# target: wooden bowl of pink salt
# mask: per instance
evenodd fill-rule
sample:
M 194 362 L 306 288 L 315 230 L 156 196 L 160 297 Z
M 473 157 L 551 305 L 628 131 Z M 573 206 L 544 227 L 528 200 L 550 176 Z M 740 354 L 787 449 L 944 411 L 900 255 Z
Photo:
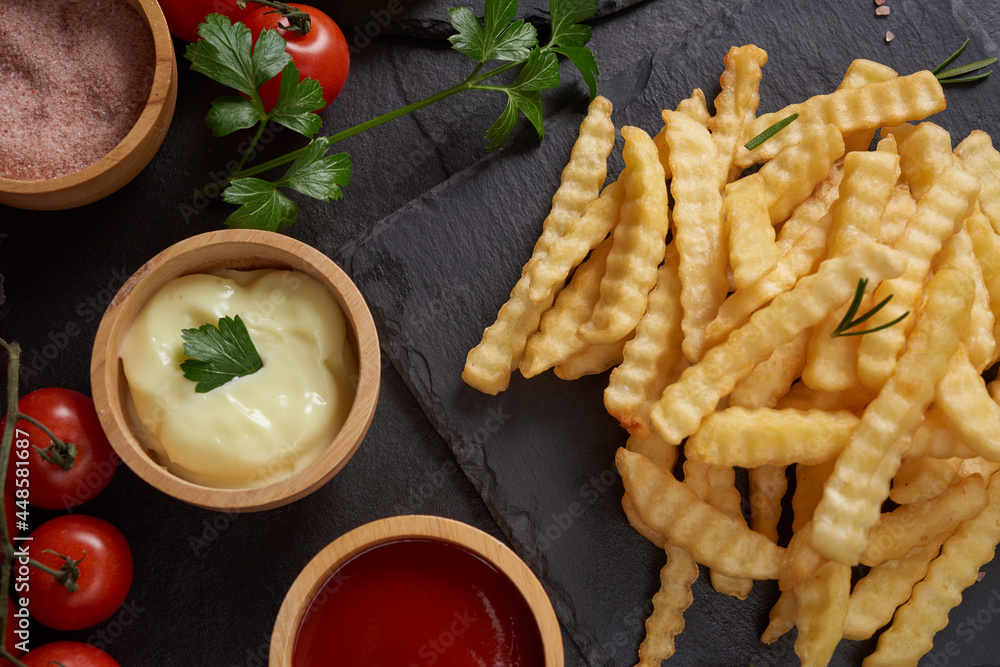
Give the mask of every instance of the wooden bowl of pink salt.
M 79 207 L 107 196 L 133 179 L 151 160 L 164 139 L 173 114 L 177 92 L 177 67 L 171 36 L 157 0 L 1 0 L 0 5 L 0 133 L 0 203 L 26 209 L 53 210 Z

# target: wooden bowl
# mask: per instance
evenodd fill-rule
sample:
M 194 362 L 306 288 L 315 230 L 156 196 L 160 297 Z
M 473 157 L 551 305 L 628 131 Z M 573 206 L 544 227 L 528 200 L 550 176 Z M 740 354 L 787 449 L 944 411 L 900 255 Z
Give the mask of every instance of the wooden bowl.
M 117 146 L 96 162 L 81 170 L 61 177 L 46 180 L 28 181 L 0 178 L 0 203 L 24 209 L 43 210 L 62 210 L 81 206 L 96 201 L 120 189 L 142 171 L 151 160 L 163 141 L 173 116 L 177 94 L 177 66 L 173 45 L 166 21 L 157 0 L 126 0 L 134 7 L 149 26 L 153 37 L 155 57 L 155 66 L 152 86 L 144 108 L 133 127 Z
M 345 465 L 363 440 L 375 411 L 380 383 L 380 351 L 376 329 L 364 299 L 348 276 L 330 259 L 313 247 L 281 234 L 254 230 L 225 230 L 197 235 L 173 245 L 150 260 L 125 282 L 106 310 L 96 334 L 91 363 L 92 394 L 102 426 L 121 460 L 142 479 L 169 495 L 197 506 L 223 511 L 254 511 L 277 507 L 303 497 L 330 480 Z M 133 420 L 130 393 L 120 356 L 123 339 L 140 310 L 165 282 L 184 275 L 207 272 L 223 268 L 245 270 L 266 268 L 299 270 L 327 287 L 344 312 L 349 337 L 357 350 L 358 380 L 353 403 L 343 426 L 318 459 L 292 475 L 259 487 L 232 489 L 207 487 L 179 478 L 152 459 L 139 436 L 140 430 Z
M 436 540 L 462 548 L 483 560 L 508 579 L 524 599 L 540 635 L 542 664 L 546 667 L 563 667 L 564 659 L 561 630 L 550 601 L 540 583 L 526 564 L 505 545 L 488 534 L 467 524 L 450 519 L 432 516 L 410 515 L 386 518 L 363 525 L 341 536 L 322 550 L 306 565 L 287 592 L 277 617 L 270 642 L 269 667 L 294 667 L 293 658 L 299 630 L 307 611 L 324 587 L 344 564 L 378 546 L 409 540 Z

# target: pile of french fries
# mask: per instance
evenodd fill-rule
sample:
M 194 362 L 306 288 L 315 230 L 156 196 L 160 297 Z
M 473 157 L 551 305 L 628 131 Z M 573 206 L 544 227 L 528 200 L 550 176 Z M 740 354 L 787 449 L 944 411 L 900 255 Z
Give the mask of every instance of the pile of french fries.
M 615 182 L 604 185 L 615 135 L 610 102 L 598 96 L 591 105 L 532 256 L 493 325 L 467 357 L 463 379 L 490 395 L 504 390 L 514 369 L 529 377 L 551 369 L 564 380 L 612 369 L 603 401 L 630 436 L 615 458 L 625 486 L 623 509 L 634 528 L 665 551 L 666 558 L 637 664 L 650 667 L 671 656 L 701 563 L 708 568 L 716 591 L 745 599 L 756 579 L 776 579 L 781 592 L 761 640 L 769 644 L 796 626 L 795 651 L 803 665 L 827 665 L 840 639 L 865 639 L 881 633 L 865 667 L 916 665 L 1000 541 L 1000 383 L 982 378 L 1000 357 L 1000 157 L 987 134 L 976 130 L 954 147 L 948 131 L 924 119 L 946 107 L 943 88 L 930 71 L 901 76 L 884 65 L 861 59 L 852 63 L 838 89 L 758 118 L 759 86 L 767 54 L 752 44 L 729 50 L 712 113 L 701 90 L 662 113 L 663 129 L 654 137 L 635 127 L 622 127 L 624 168 Z M 748 470 L 750 521 L 743 516 L 735 468 Z M 782 517 L 782 500 L 789 494 L 793 515 Z M 779 131 L 765 132 L 792 117 Z

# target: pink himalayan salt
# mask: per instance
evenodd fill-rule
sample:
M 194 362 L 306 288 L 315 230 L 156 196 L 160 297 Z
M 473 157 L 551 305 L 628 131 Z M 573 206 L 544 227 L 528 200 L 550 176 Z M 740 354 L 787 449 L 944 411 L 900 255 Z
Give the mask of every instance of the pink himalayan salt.
M 0 0 L 0 177 L 21 180 L 42 180 L 64 176 L 91 165 L 113 149 L 127 134 L 140 115 L 151 88 L 155 64 L 152 34 L 138 13 L 124 0 Z

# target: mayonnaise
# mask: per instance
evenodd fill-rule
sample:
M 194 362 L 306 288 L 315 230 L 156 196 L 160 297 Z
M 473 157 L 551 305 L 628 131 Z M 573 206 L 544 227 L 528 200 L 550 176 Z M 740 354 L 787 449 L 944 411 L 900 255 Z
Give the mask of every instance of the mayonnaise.
M 141 310 L 124 339 L 121 356 L 136 416 L 143 427 L 145 445 L 156 460 L 177 476 L 207 487 L 242 488 L 263 485 L 302 469 L 319 456 L 342 426 L 353 402 L 357 362 L 341 307 L 320 283 L 304 273 L 282 270 L 224 271 L 184 276 L 166 283 Z M 262 360 L 264 368 L 204 393 L 195 393 L 196 383 L 185 378 L 179 365 L 186 359 L 181 331 L 210 323 L 214 326 L 224 316 L 241 317 Z

